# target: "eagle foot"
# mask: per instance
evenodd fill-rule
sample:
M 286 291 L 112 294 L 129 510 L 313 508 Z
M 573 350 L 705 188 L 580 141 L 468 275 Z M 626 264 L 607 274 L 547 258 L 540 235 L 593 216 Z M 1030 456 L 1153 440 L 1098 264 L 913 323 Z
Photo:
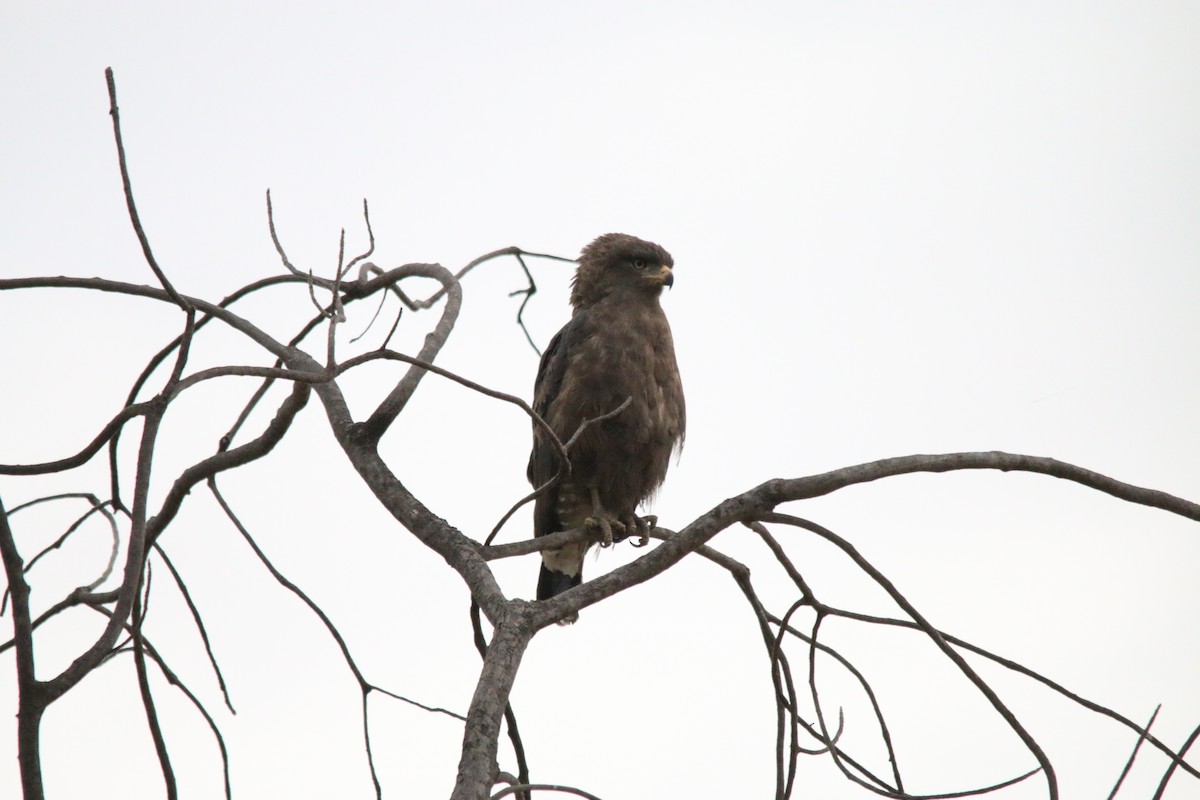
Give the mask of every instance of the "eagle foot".
M 646 546 L 649 541 L 649 532 L 657 525 L 657 517 L 653 515 L 648 515 L 644 517 L 639 517 L 635 514 L 630 514 L 621 518 L 626 532 L 626 539 L 636 533 L 638 539 L 631 544 L 638 548 Z
M 590 531 L 598 528 L 600 532 L 599 542 L 601 547 L 611 547 L 615 541 L 620 541 L 627 537 L 628 533 L 626 526 L 623 521 L 619 520 L 606 511 L 601 501 L 598 486 L 592 485 L 588 487 L 592 504 L 592 514 L 584 520 L 584 527 Z M 614 528 L 618 529 L 619 536 L 614 539 Z
M 647 515 L 643 517 L 633 517 L 636 522 L 636 528 L 638 535 L 638 541 L 634 542 L 632 546 L 640 548 L 644 547 L 649 543 L 650 537 L 649 532 L 657 527 L 657 515 Z
M 601 515 L 589 517 L 584 520 L 584 527 L 595 535 L 594 531 L 599 530 L 598 541 L 601 547 L 611 547 L 615 541 L 620 541 L 627 537 L 625 524 L 615 519 Z M 614 529 L 618 529 L 619 536 L 614 537 Z

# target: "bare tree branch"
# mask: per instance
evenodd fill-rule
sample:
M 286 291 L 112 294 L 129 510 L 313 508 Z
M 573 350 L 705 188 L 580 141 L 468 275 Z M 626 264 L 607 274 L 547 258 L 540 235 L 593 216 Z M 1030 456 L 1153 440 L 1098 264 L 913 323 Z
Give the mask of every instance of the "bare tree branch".
M 483 668 L 469 708 L 457 778 L 450 800 L 475 800 L 486 796 L 494 782 L 500 721 L 504 715 L 517 670 L 526 647 L 536 630 L 531 623 L 529 611 L 532 605 L 524 601 L 515 599 L 505 603 L 503 616 L 495 622 L 494 636 L 488 646 Z
M 89 509 L 72 523 L 63 534 L 41 550 L 23 566 L 24 571 L 27 575 L 38 561 L 49 553 L 62 547 L 70 536 L 78 530 L 94 514 L 100 513 L 109 524 L 113 539 L 113 544 L 106 567 L 99 577 L 83 589 L 89 591 L 95 589 L 110 575 L 115 563 L 119 547 L 119 534 L 115 518 L 106 508 L 107 503 L 103 503 L 92 493 L 66 493 L 38 498 L 15 507 L 8 512 L 10 516 L 41 503 L 67 499 L 83 499 L 89 502 Z M 5 587 L 3 598 L 0 602 L 0 617 L 5 613 L 9 596 L 9 588 Z
M 371 749 L 369 731 L 367 724 L 367 695 L 372 687 L 359 668 L 339 630 L 321 608 L 301 589 L 280 572 L 259 547 L 222 495 L 216 485 L 215 477 L 209 477 L 207 482 L 210 490 L 227 517 L 239 532 L 259 560 L 277 582 L 301 600 L 321 622 L 336 643 L 362 694 L 362 713 L 365 747 L 370 774 L 377 798 L 382 798 L 382 788 L 378 778 Z
M 162 406 L 156 403 L 146 417 L 139 452 L 130 538 L 127 548 L 123 579 L 112 618 L 99 638 L 63 672 L 43 684 L 48 704 L 74 686 L 108 655 L 115 643 L 123 622 L 130 614 L 138 587 L 145 553 L 146 509 L 154 447 L 161 418 Z
M 186 584 L 163 548 L 157 542 L 152 545 L 153 550 L 157 553 L 167 567 L 188 608 L 203 644 L 207 657 L 212 668 L 225 704 L 231 714 L 237 714 L 231 702 L 227 687 L 219 665 L 214 655 L 207 631 L 200 613 L 193 600 Z
M 222 733 L 211 715 L 197 697 L 166 663 L 162 656 L 148 639 L 142 636 L 142 651 L 153 660 L 169 684 L 179 690 L 202 716 L 212 733 L 222 761 L 224 788 L 224 793 L 227 800 L 232 800 L 228 752 Z M 130 634 L 129 644 L 116 647 L 101 664 L 107 663 L 122 653 L 134 653 L 132 625 L 128 623 L 124 627 Z M 93 611 L 112 619 L 112 612 L 98 604 L 89 604 Z
M 174 517 L 185 498 L 195 485 L 210 478 L 223 471 L 249 463 L 269 453 L 288 431 L 297 414 L 306 406 L 309 396 L 309 389 L 306 384 L 299 382 L 294 384 L 292 392 L 279 408 L 275 416 L 258 438 L 232 449 L 223 449 L 199 463 L 185 470 L 173 484 L 159 512 L 148 523 L 149 539 L 152 544 Z
M 1181 765 L 1188 766 L 1182 760 L 1200 736 L 1200 726 L 1197 726 L 1192 732 L 1188 738 L 1180 748 L 1178 754 L 1179 758 L 1171 763 L 1164 774 L 1153 796 L 1152 800 L 1161 800 L 1167 785 L 1176 770 L 1176 767 Z
M 67 609 L 82 605 L 97 606 L 115 602 L 119 594 L 118 589 L 100 593 L 93 593 L 84 587 L 77 589 L 61 600 L 46 610 L 31 622 L 30 629 L 35 630 L 45 622 Z M 0 654 L 16 646 L 16 637 L 0 644 Z
M 1200 505 L 1165 493 L 1128 484 L 1080 467 L 1053 459 L 996 452 L 968 452 L 937 455 L 915 455 L 874 461 L 803 478 L 770 480 L 748 491 L 723 501 L 682 529 L 679 534 L 639 558 L 608 573 L 537 604 L 535 608 L 535 624 L 540 628 L 627 588 L 650 579 L 678 562 L 690 552 L 734 523 L 761 519 L 781 503 L 823 496 L 850 486 L 904 474 L 982 469 L 1035 472 L 1075 482 L 1127 501 L 1159 508 L 1200 522 Z
M 1049 458 L 992 451 L 955 453 L 935 455 L 914 455 L 878 460 L 800 479 L 778 479 L 766 482 L 753 491 L 763 502 L 773 504 L 822 496 L 849 486 L 900 475 L 929 472 L 936 473 L 964 470 L 991 470 L 1033 472 L 1081 484 L 1126 501 L 1157 508 L 1200 522 L 1200 504 L 1182 499 L 1161 491 L 1135 486 L 1069 463 Z
M 144 415 L 149 412 L 151 404 L 147 402 L 126 407 L 116 414 L 113 418 L 89 444 L 76 454 L 56 461 L 28 465 L 10 464 L 0 464 L 0 474 L 22 476 L 57 473 L 80 466 L 92 458 L 104 445 L 128 420 Z M 5 288 L 0 284 L 0 289 Z
M 441 282 L 446 290 L 447 304 L 434 331 L 426 335 L 425 343 L 416 358 L 427 363 L 433 362 L 448 338 L 461 308 L 462 292 L 457 280 L 445 268 L 438 265 L 409 265 L 410 273 L 435 278 Z M 413 365 L 362 427 L 362 433 L 368 440 L 377 441 L 407 404 L 426 372 L 425 368 Z
M 1200 778 L 1200 771 L 1183 761 L 1181 757 L 1145 729 L 1113 710 L 1080 696 L 1053 680 L 1018 663 L 944 631 L 939 631 L 943 638 L 954 646 L 976 654 L 1017 673 L 1032 679 L 1084 708 L 1112 719 L 1132 730 L 1194 777 Z M 920 626 L 911 621 L 881 617 L 825 606 L 825 610 L 829 615 L 872 624 L 885 625 L 920 630 Z
M 156 261 L 139 217 L 133 195 L 122 138 L 116 95 L 115 82 L 112 67 L 107 67 L 105 74 L 110 102 L 110 108 L 122 182 L 129 216 L 147 262 L 173 302 L 185 311 L 191 311 L 191 305 L 178 294 Z
M 511 702 L 507 702 L 504 713 L 505 721 L 509 737 L 518 765 L 518 772 L 517 783 L 528 783 L 530 779 L 529 769 L 525 753 L 523 741 L 520 734 L 515 714 Z M 482 626 L 478 603 L 472 602 L 469 611 L 473 634 L 473 642 L 481 658 L 486 660 L 487 656 L 488 644 Z M 520 792 L 518 796 L 519 800 L 530 800 L 528 792 Z
M 1145 742 L 1148 732 L 1153 725 L 1162 706 L 1159 703 L 1146 725 L 1143 732 L 1138 738 L 1130 755 L 1116 781 L 1108 797 L 1108 800 L 1114 800 L 1121 786 L 1131 769 L 1143 743 Z
M 138 591 L 134 596 L 134 603 L 131 615 L 131 634 L 135 667 L 141 699 L 163 778 L 168 800 L 177 800 L 178 794 L 174 772 L 171 764 L 169 752 L 162 732 L 147 675 L 142 634 L 142 626 L 144 622 L 142 592 Z M 150 587 L 150 566 L 147 562 L 146 569 L 145 591 L 148 597 Z
M 1051 800 L 1058 797 L 1057 778 L 1049 759 L 1041 747 L 989 685 L 917 610 L 898 589 L 845 539 L 813 522 L 788 515 L 774 513 L 761 515 L 761 521 L 774 522 L 799 527 L 831 542 L 849 556 L 859 568 L 871 576 L 954 664 L 976 687 L 1004 719 L 1035 757 L 1045 775 Z
M 750 607 L 768 658 L 776 712 L 775 797 L 792 796 L 801 753 L 826 754 L 847 779 L 880 796 L 899 798 L 960 797 L 991 792 L 1044 772 L 1050 798 L 1059 796 L 1051 760 L 1008 707 L 967 662 L 964 650 L 993 660 L 1139 732 L 1139 740 L 1111 794 L 1115 796 L 1144 741 L 1172 758 L 1157 795 L 1177 768 L 1200 775 L 1184 758 L 1200 729 L 1175 753 L 1144 729 L 1022 667 L 941 632 L 926 620 L 895 586 L 847 540 L 808 520 L 780 513 L 780 506 L 888 477 L 915 473 L 986 469 L 1033 472 L 1071 481 L 1122 499 L 1200 521 L 1200 505 L 1056 460 L 1001 452 L 915 455 L 870 462 L 807 477 L 771 480 L 717 504 L 679 531 L 653 530 L 661 544 L 626 564 L 546 601 L 528 602 L 505 595 L 489 562 L 595 538 L 580 529 L 504 545 L 491 543 L 514 512 L 570 472 L 570 447 L 587 425 L 620 413 L 627 403 L 586 423 L 564 444 L 524 400 L 483 386 L 434 364 L 461 315 L 463 277 L 484 262 L 512 255 L 526 278 L 516 321 L 536 351 L 522 314 L 538 288 L 525 257 L 569 260 L 509 247 L 485 254 L 454 273 L 437 264 L 408 264 L 384 271 L 368 261 L 376 247 L 366 200 L 362 212 L 369 242 L 364 252 L 349 258 L 342 228 L 333 279 L 316 277 L 292 264 L 277 233 L 270 192 L 266 202 L 270 237 L 287 274 L 252 282 L 216 305 L 178 293 L 156 260 L 137 211 L 122 136 L 112 69 L 106 71 L 114 135 L 129 219 L 159 287 L 140 286 L 97 278 L 0 278 L 0 290 L 78 288 L 171 303 L 186 312 L 182 331 L 144 365 L 123 407 L 81 451 L 67 458 L 40 464 L 0 466 L 0 474 L 28 476 L 56 473 L 84 464 L 107 444 L 111 500 L 88 496 L 93 506 L 48 547 L 24 562 L 5 509 L 0 504 L 0 551 L 13 600 L 13 637 L 0 650 L 15 650 L 18 695 L 18 756 L 26 800 L 42 800 L 38 725 L 46 708 L 98 668 L 129 651 L 169 798 L 176 795 L 175 781 L 146 666 L 148 657 L 203 715 L 217 739 L 224 765 L 226 797 L 231 797 L 227 752 L 214 720 L 142 634 L 151 596 L 149 548 L 157 549 L 183 596 L 227 706 L 233 711 L 201 614 L 158 539 L 177 518 L 189 491 L 205 480 L 229 520 L 276 582 L 294 594 L 322 623 L 360 688 L 362 741 L 377 798 L 382 796 L 369 720 L 371 691 L 465 723 L 453 800 L 555 792 L 595 798 L 579 788 L 532 782 L 509 697 L 526 647 L 539 630 L 571 614 L 657 576 L 693 552 L 728 570 Z M 216 476 L 267 456 L 288 433 L 311 392 L 317 392 L 330 430 L 350 464 L 380 503 L 420 544 L 439 554 L 464 583 L 472 599 L 472 627 L 484 662 L 466 716 L 428 706 L 368 682 L 332 617 L 273 565 L 217 489 Z M 864 674 L 829 644 L 828 620 L 838 618 L 922 631 L 1006 720 L 1040 766 L 993 786 L 939 795 L 910 795 L 901 779 L 896 749 L 880 703 Z M 519 406 L 560 454 L 559 475 L 515 504 L 480 543 L 423 504 L 379 453 L 379 445 L 430 371 L 486 396 Z M 173 476 L 153 474 L 160 427 L 169 405 L 189 389 L 211 380 L 237 376 L 261 379 L 214 453 Z M 32 618 L 28 572 L 45 553 L 63 545 L 93 513 L 104 513 L 119 545 L 115 513 L 128 515 L 129 538 L 118 588 L 94 593 L 113 569 L 120 549 L 115 543 L 106 574 Z M 889 594 L 911 620 L 890 620 L 837 609 L 821 602 L 767 524 L 798 527 L 834 544 Z M 350 303 L 379 294 L 381 305 L 392 292 L 406 309 L 424 310 L 446 301 L 416 356 L 389 350 L 400 316 L 378 349 L 337 362 L 337 333 Z M 821 691 L 817 671 L 835 665 L 853 675 L 870 703 L 892 774 L 874 775 L 840 738 L 858 722 Z M 43 623 L 81 604 L 108 617 L 103 630 L 63 671 L 43 682 L 36 677 L 35 633 Z M 743 564 L 709 546 L 715 535 L 738 522 L 750 526 L 795 588 L 778 615 L 767 609 Z M 295 283 L 305 284 L 317 314 L 284 344 L 230 306 L 257 291 Z M 189 371 L 189 354 L 196 334 L 214 319 L 247 339 L 270 364 L 223 364 Z M 365 420 L 354 420 L 339 378 L 375 360 L 401 362 L 391 389 Z M 294 383 L 264 431 L 243 444 L 232 444 L 276 380 Z M 129 461 L 117 448 L 126 425 L 141 418 L 131 502 L 127 507 L 120 489 Z M 504 719 L 518 765 L 519 777 L 500 772 L 496 759 Z M 433 279 L 439 287 L 424 299 L 414 299 L 400 285 L 413 278 Z M 151 377 L 171 355 L 174 359 L 164 385 L 150 398 L 141 397 Z M 151 478 L 167 489 L 157 514 L 149 514 Z M 791 636 L 806 645 L 807 659 L 800 659 Z M 483 616 L 493 627 L 490 643 L 483 634 Z M 802 695 L 807 663 L 808 699 Z M 812 610 L 810 632 L 801 632 Z
M 19 703 L 18 714 L 18 755 L 24 800 L 41 800 L 44 795 L 40 763 L 39 728 L 42 715 L 48 702 L 43 687 L 36 678 L 33 642 L 33 628 L 30 617 L 29 588 L 24 575 L 24 567 L 8 521 L 8 515 L 0 500 L 0 551 L 13 601 L 13 639 L 16 649 L 17 675 Z

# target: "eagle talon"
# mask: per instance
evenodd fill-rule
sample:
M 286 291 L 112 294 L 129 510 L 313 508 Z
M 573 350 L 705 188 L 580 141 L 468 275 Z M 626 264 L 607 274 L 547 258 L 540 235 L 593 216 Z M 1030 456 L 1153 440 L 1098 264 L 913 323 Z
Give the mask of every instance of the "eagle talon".
M 618 521 L 602 516 L 595 516 L 584 519 L 584 527 L 592 532 L 599 528 L 598 541 L 601 547 L 607 548 L 612 546 L 614 542 L 614 526 L 620 528 L 620 537 L 615 540 L 619 541 L 625 538 L 625 525 Z
M 646 515 L 645 517 L 637 518 L 638 541 L 632 545 L 639 548 L 647 546 L 650 539 L 650 531 L 657 527 L 657 515 Z
M 649 533 L 657 524 L 657 517 L 654 515 L 648 515 L 644 517 L 639 517 L 631 513 L 625 520 L 626 530 L 631 533 L 636 532 L 638 539 L 631 544 L 638 548 L 645 547 L 649 542 L 650 537 Z
M 585 519 L 584 524 L 587 529 L 592 530 L 599 527 L 601 534 L 599 541 L 601 547 L 611 547 L 615 541 L 620 541 L 626 538 L 629 530 L 624 522 L 613 517 L 605 510 L 600 498 L 598 488 L 594 485 L 588 487 L 592 503 L 592 515 Z M 614 527 L 618 529 L 619 536 L 614 540 Z

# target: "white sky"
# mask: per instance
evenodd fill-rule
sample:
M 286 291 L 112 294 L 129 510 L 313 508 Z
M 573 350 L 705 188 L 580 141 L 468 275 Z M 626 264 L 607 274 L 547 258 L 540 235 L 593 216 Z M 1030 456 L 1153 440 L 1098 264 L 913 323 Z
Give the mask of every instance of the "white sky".
M 136 197 L 157 257 L 180 291 L 211 299 L 280 269 L 267 234 L 263 193 L 271 187 L 280 233 L 294 262 L 329 275 L 343 226 L 352 252 L 365 245 L 360 201 L 369 198 L 380 266 L 431 260 L 453 267 L 507 244 L 570 256 L 597 234 L 621 230 L 663 243 L 677 259 L 677 285 L 666 298 L 689 402 L 689 442 L 654 509 L 674 529 L 723 499 L 762 482 L 910 452 L 998 449 L 1058 457 L 1132 482 L 1200 500 L 1200 363 L 1200 6 L 1189 2 L 1008 2 L 686 4 L 682 3 L 348 4 L 334 12 L 290 4 L 7 4 L 0 12 L 0 276 L 67 274 L 154 283 L 125 217 L 102 72 L 114 67 Z M 1139 721 L 1164 704 L 1154 732 L 1176 746 L 1200 720 L 1197 525 L 1046 478 L 995 473 L 898 478 L 789 508 L 846 535 L 938 626 L 1016 659 Z M 765 653 L 734 583 L 704 562 L 690 563 L 585 613 L 578 626 L 544 632 L 529 649 L 513 696 L 535 779 L 573 784 L 611 798 L 771 796 L 774 722 Z M 223 725 L 238 797 L 370 797 L 354 682 L 316 622 L 258 566 L 200 488 L 163 541 L 201 606 L 239 714 L 226 712 L 167 570 L 157 569 L 148 633 Z M 461 583 L 378 508 L 334 446 L 315 400 L 276 454 L 222 483 L 262 547 L 337 620 L 370 680 L 429 704 L 465 711 L 477 671 Z M 117 409 L 143 362 L 182 326 L 170 308 L 80 293 L 0 293 L 4 386 L 0 396 L 0 462 L 54 459 L 79 449 Z M 1000 721 L 917 636 L 829 622 L 821 633 L 870 676 L 888 714 L 909 791 L 944 793 L 1014 776 L 1034 765 Z M 396 473 L 439 514 L 479 538 L 523 492 L 529 422 L 518 412 L 430 377 L 383 447 Z M 161 790 L 129 660 L 107 666 L 48 712 L 42 755 L 50 797 L 156 797 Z M 1105 797 L 1135 740 L 1128 731 L 995 670 L 984 670 L 1057 763 L 1064 797 Z M 512 321 L 522 278 L 514 263 L 493 263 L 468 278 L 463 318 L 439 363 L 494 388 L 529 396 L 537 359 Z M 371 723 L 385 797 L 445 797 L 453 781 L 461 725 L 375 695 Z M 211 452 L 253 385 L 234 381 L 197 389 L 168 414 L 158 463 L 165 477 Z M 220 765 L 202 722 L 162 681 L 155 684 L 185 798 L 218 797 Z M 894 611 L 838 554 L 803 534 L 779 532 L 822 600 L 868 612 Z M 36 608 L 93 578 L 108 550 L 98 526 L 35 572 Z M 847 709 L 846 739 L 877 770 L 885 767 L 859 694 L 823 661 L 824 702 Z M 567 266 L 534 262 L 539 291 L 525 316 L 542 344 L 567 318 Z M 713 544 L 748 563 L 777 614 L 795 599 L 746 531 L 730 530 Z M 283 338 L 310 313 L 303 291 L 288 290 L 244 304 L 245 315 Z M 102 463 L 61 480 L 0 480 L 6 506 L 65 487 L 105 492 Z M 42 675 L 64 666 L 97 623 L 82 613 L 45 632 Z M 796 797 L 859 797 L 822 758 L 801 760 Z M 68 506 L 16 517 L 22 550 L 33 553 L 79 510 Z M 214 332 L 197 343 L 193 364 L 263 362 L 235 337 Z M 370 409 L 397 372 L 378 366 L 344 383 L 358 414 Z M 1145 751 L 1120 797 L 1149 797 L 1166 763 Z M 537 563 L 529 558 L 497 568 L 506 592 L 531 596 Z M 357 309 L 341 352 L 379 345 L 386 322 L 351 346 L 373 309 Z M 407 316 L 398 343 L 415 347 L 433 317 Z M 0 797 L 18 792 L 15 758 L 0 761 Z M 622 547 L 587 563 L 592 575 L 635 557 Z M 1176 776 L 1169 798 L 1200 798 L 1200 782 Z M 527 511 L 505 529 L 509 541 L 528 535 Z M 1044 797 L 1038 779 L 1002 797 Z M 12 687 L 12 659 L 4 657 L 0 686 Z M 15 753 L 15 724 L 0 730 Z

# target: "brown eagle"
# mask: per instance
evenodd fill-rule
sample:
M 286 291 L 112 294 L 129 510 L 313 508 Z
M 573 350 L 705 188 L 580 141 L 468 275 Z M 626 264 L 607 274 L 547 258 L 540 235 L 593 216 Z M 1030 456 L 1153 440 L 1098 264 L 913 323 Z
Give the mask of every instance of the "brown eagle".
M 563 443 L 567 443 L 585 422 L 612 412 L 628 400 L 629 404 L 615 415 L 586 427 L 568 450 L 571 469 L 561 481 L 535 500 L 534 536 L 584 527 L 599 532 L 605 545 L 637 533 L 644 544 L 655 517 L 638 518 L 634 511 L 663 483 L 672 451 L 682 447 L 685 430 L 685 404 L 670 327 L 658 300 L 664 286 L 673 286 L 673 258 L 662 246 L 624 234 L 610 233 L 599 237 L 583 249 L 572 285 L 573 317 L 553 338 L 541 359 L 535 383 L 534 408 Z M 536 597 L 543 600 L 580 584 L 583 559 L 589 545 L 584 543 L 544 551 Z M 559 471 L 558 451 L 536 424 L 527 475 L 535 489 L 552 479 Z

